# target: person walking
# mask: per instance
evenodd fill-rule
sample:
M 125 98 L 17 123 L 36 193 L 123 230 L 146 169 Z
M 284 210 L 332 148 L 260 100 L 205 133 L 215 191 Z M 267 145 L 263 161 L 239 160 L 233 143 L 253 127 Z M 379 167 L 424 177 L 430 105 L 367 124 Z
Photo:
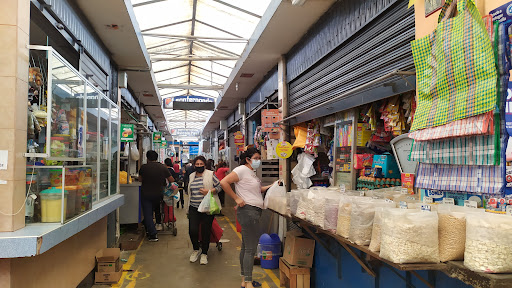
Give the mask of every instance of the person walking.
M 163 194 L 166 184 L 166 180 L 170 183 L 175 181 L 168 169 L 162 164 L 158 162 L 158 153 L 150 149 L 146 154 L 148 162 L 147 164 L 142 165 L 139 171 L 139 181 L 142 183 L 141 188 L 141 204 L 143 212 L 143 222 L 149 237 L 149 241 L 154 242 L 158 241 L 157 230 L 162 230 L 160 204 L 163 198 Z M 156 227 L 153 221 L 153 212 L 155 213 Z
M 237 218 L 242 228 L 242 244 L 240 254 L 240 264 L 242 280 L 241 287 L 252 288 L 256 286 L 260 286 L 259 283 L 253 281 L 252 275 L 255 255 L 259 238 L 259 223 L 263 207 L 263 199 L 262 194 L 272 185 L 264 186 L 261 185 L 261 181 L 257 176 L 254 170 L 258 169 L 261 165 L 261 152 L 255 148 L 249 148 L 240 155 L 241 165 L 237 167 L 221 181 L 221 186 L 225 193 L 235 200 L 237 204 Z M 235 185 L 236 194 L 231 187 L 231 184 Z
M 200 264 L 205 266 L 208 262 L 207 255 L 209 248 L 211 231 L 214 215 L 210 215 L 206 213 L 202 213 L 198 211 L 199 206 L 206 195 L 210 192 L 216 195 L 220 190 L 220 182 L 214 174 L 214 172 L 206 169 L 206 159 L 202 156 L 198 156 L 193 160 L 193 165 L 195 172 L 191 173 L 189 177 L 187 205 L 189 222 L 189 234 L 193 247 L 193 251 L 190 257 L 190 262 L 194 263 L 200 258 Z M 201 239 L 199 239 L 199 227 L 201 227 Z
M 229 168 L 226 162 L 222 161 L 221 161 L 216 169 L 215 174 L 219 180 L 220 181 L 222 181 L 225 177 L 229 171 Z M 221 190 L 218 195 L 219 195 L 219 199 L 221 203 L 222 206 L 224 206 L 225 200 L 225 192 L 222 190 Z

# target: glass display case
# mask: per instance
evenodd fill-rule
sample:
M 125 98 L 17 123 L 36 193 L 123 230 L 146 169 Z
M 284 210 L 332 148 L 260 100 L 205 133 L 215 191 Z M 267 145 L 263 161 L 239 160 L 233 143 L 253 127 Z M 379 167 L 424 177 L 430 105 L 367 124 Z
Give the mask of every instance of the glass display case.
M 87 165 L 65 166 L 39 166 L 33 165 L 27 167 L 27 187 L 28 199 L 26 202 L 25 218 L 27 223 L 63 223 L 84 212 L 89 211 L 92 207 L 92 167 Z
M 90 206 L 95 202 L 118 192 L 119 122 L 120 112 L 119 107 L 85 78 L 70 64 L 50 47 L 44 46 L 30 46 L 30 61 L 28 95 L 29 104 L 28 119 L 27 172 L 27 192 L 35 195 L 34 203 L 49 203 L 42 200 L 51 198 L 53 204 L 45 207 L 56 210 L 58 200 L 62 204 L 72 198 L 78 200 L 78 190 L 86 192 Z M 70 171 L 82 171 L 87 166 L 87 170 L 79 181 L 85 180 L 88 185 L 68 182 L 62 183 L 45 182 L 45 174 L 52 175 L 51 179 L 66 179 Z M 81 213 L 65 214 L 58 222 L 62 222 Z M 42 222 L 42 214 L 37 214 L 41 216 L 31 218 L 30 222 Z M 55 176 L 60 168 L 60 178 Z M 33 182 L 38 183 L 35 188 L 31 186 Z M 61 207 L 61 212 L 65 210 Z

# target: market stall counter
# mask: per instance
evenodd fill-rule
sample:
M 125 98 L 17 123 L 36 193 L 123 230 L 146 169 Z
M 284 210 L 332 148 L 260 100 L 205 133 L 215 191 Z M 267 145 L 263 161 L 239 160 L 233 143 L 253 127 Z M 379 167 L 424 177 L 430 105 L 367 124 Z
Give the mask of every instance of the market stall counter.
M 374 268 L 384 264 L 401 271 L 407 271 L 416 277 L 428 287 L 434 287 L 436 286 L 415 271 L 439 271 L 444 273 L 453 278 L 458 279 L 465 283 L 475 287 L 498 288 L 512 287 L 512 274 L 493 274 L 474 272 L 470 270 L 463 265 L 463 261 L 449 261 L 445 263 L 425 263 L 403 264 L 395 263 L 383 258 L 377 253 L 370 250 L 368 246 L 358 245 L 350 241 L 346 238 L 292 215 L 286 215 L 274 210 L 268 209 L 275 213 L 284 217 L 301 226 L 311 237 L 328 251 L 331 250 L 319 236 L 321 234 L 325 235 L 334 239 L 356 260 L 367 273 L 373 277 L 378 276 Z M 356 252 L 353 248 L 366 254 L 366 257 L 360 257 L 361 253 Z
M 124 195 L 116 194 L 98 202 L 92 204 L 92 209 L 71 219 L 63 224 L 57 223 L 44 223 L 28 224 L 23 228 L 13 232 L 0 232 L 0 258 L 7 258 L 30 257 L 42 254 L 47 251 L 80 232 L 109 214 L 124 204 Z
M 141 183 L 136 181 L 129 184 L 120 184 L 120 194 L 125 195 L 125 205 L 121 206 L 119 212 L 119 218 L 120 224 L 132 224 L 141 222 L 141 218 L 140 193 L 140 189 Z

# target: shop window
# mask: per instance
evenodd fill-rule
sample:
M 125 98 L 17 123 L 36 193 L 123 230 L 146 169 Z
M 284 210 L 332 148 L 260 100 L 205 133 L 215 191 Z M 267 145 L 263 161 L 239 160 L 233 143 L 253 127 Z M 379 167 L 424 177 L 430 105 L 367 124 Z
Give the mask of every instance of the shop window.
M 29 70 L 28 100 L 31 104 L 28 109 L 27 158 L 27 191 L 29 195 L 27 203 L 27 222 L 64 222 L 92 208 L 92 203 L 116 193 L 118 184 L 117 173 L 119 108 L 80 74 L 72 66 L 50 47 L 30 49 L 31 66 Z

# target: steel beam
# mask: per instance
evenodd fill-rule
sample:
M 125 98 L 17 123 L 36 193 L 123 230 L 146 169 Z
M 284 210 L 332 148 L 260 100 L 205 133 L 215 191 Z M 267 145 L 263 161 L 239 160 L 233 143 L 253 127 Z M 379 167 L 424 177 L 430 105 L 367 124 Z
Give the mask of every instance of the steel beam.
M 197 40 L 210 41 L 231 42 L 246 43 L 249 39 L 242 38 L 220 37 L 203 36 L 183 35 L 179 35 L 160 33 L 141 33 L 142 35 L 143 36 L 161 38 L 179 39 L 186 40 Z
M 163 89 L 180 89 L 193 90 L 191 89 L 198 90 L 223 90 L 224 86 L 220 85 L 202 86 L 204 85 L 191 85 L 171 84 L 157 84 L 158 88 Z

